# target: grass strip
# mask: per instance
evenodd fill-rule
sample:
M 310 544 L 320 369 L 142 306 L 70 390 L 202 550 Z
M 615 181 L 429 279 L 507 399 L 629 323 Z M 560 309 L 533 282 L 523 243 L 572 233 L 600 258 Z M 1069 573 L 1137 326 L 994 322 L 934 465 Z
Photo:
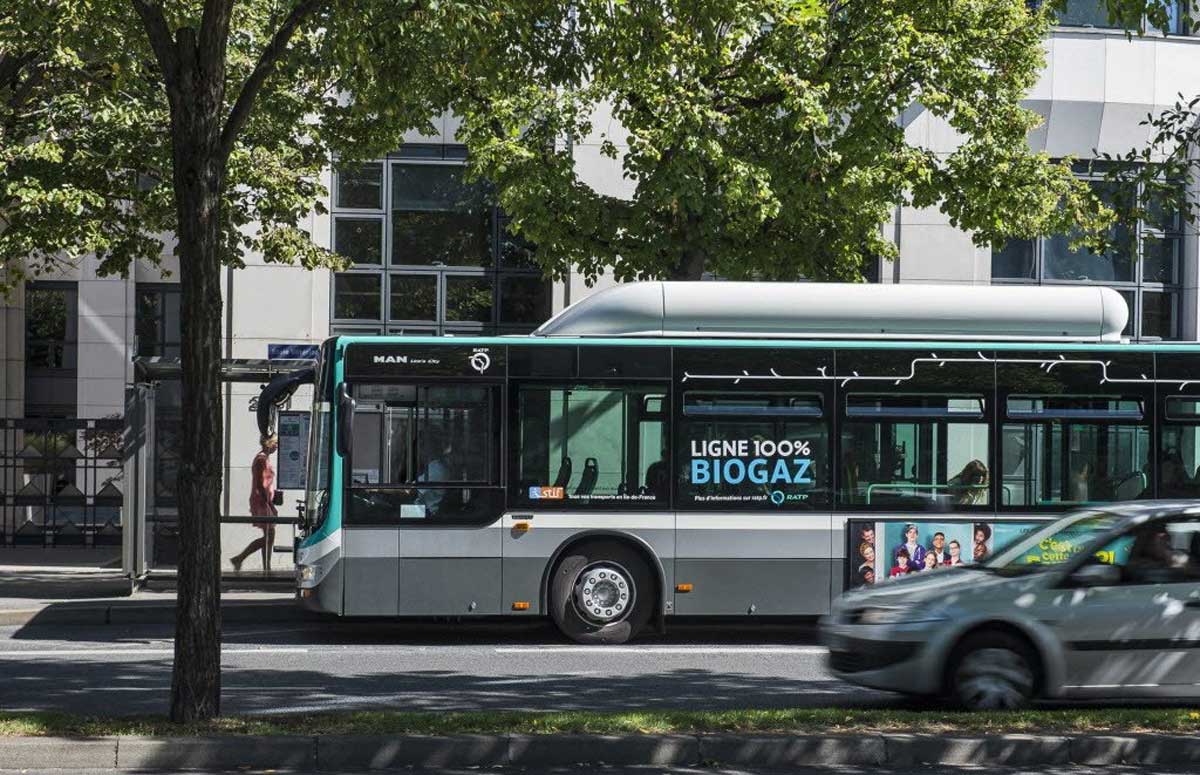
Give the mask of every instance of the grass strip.
M 466 734 L 551 734 L 574 733 L 613 734 L 692 733 L 804 733 L 847 734 L 881 732 L 942 734 L 965 733 L 1098 733 L 1103 732 L 1200 733 L 1200 710 L 1189 708 L 1120 709 L 1089 708 L 972 713 L 933 710 L 842 709 L 756 709 L 709 711 L 647 710 L 623 712 L 490 712 L 428 713 L 377 711 L 225 717 L 209 722 L 177 725 L 160 716 L 110 718 L 49 712 L 0 712 L 0 736 L 164 736 L 402 734 L 441 735 Z

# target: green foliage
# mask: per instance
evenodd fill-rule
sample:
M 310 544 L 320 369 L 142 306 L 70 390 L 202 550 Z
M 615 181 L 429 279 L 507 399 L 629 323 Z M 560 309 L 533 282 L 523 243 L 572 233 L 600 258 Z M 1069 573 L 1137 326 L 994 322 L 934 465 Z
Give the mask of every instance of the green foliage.
M 128 12 L 112 3 L 101 9 L 85 3 L 39 2 L 7 2 L 0 12 L 0 263 L 0 282 L 9 287 L 32 275 L 46 273 L 71 256 L 94 251 L 107 269 L 124 267 L 135 257 L 157 254 L 157 242 L 147 235 L 166 225 L 157 192 L 141 184 L 140 175 L 163 171 L 153 132 L 166 118 L 144 76 L 145 66 L 120 30 L 130 22 Z M 79 13 L 83 4 L 91 14 Z M 126 160 L 140 159 L 135 167 Z
M 8 0 L 0 11 L 0 263 L 0 291 L 94 252 L 101 274 L 126 272 L 136 259 L 157 264 L 172 245 L 167 235 L 178 232 L 168 91 L 142 21 L 130 0 Z M 426 126 L 446 99 L 428 75 L 474 12 L 467 6 L 419 2 L 405 8 L 387 0 L 322 0 L 308 3 L 255 0 L 235 3 L 225 55 L 226 85 L 222 114 L 227 116 L 288 11 L 302 5 L 311 6 L 273 67 L 229 153 L 222 202 L 222 262 L 239 267 L 246 252 L 260 252 L 267 261 L 313 266 L 343 267 L 345 260 L 316 246 L 302 227 L 326 193 L 318 177 L 333 156 L 374 156 L 399 147 L 407 128 Z M 160 5 L 171 32 L 200 26 L 205 2 L 168 0 Z M 361 94 L 363 100 L 347 100 L 345 93 Z
M 618 279 L 698 276 L 703 269 L 727 277 L 857 279 L 865 257 L 896 255 L 882 228 L 902 199 L 918 207 L 938 207 L 982 245 L 1019 237 L 1076 231 L 1098 246 L 1111 215 L 1062 164 L 1030 151 L 1025 138 L 1041 119 L 1018 104 L 1042 71 L 1049 11 L 1028 9 L 1024 0 L 884 0 L 873 2 L 798 0 L 513 0 L 472 45 L 473 58 L 456 72 L 456 104 L 477 174 L 489 178 L 519 231 L 538 245 L 537 259 L 549 274 L 564 275 L 573 264 L 591 280 L 610 267 Z M 579 177 L 575 158 L 598 147 L 636 187 L 631 196 L 597 190 Z M 949 123 L 961 142 L 947 155 L 905 138 L 905 127 L 922 109 Z

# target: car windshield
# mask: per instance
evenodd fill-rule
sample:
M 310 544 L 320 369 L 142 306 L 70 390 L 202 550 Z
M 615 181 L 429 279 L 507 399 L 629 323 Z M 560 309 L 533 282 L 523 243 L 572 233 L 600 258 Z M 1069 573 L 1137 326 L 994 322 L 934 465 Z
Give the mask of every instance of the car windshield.
M 996 551 L 979 565 L 984 569 L 1007 575 L 1015 575 L 1043 570 L 1061 565 L 1097 542 L 1100 538 L 1108 533 L 1121 521 L 1120 517 L 1109 513 L 1092 511 L 1072 514 L 1021 537 Z

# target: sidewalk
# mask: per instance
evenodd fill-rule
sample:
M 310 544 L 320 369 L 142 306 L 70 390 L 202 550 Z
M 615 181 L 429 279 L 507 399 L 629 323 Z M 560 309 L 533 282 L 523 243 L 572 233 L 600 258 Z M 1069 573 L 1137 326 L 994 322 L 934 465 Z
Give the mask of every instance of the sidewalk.
M 325 771 L 336 772 L 429 767 L 521 767 L 637 765 L 711 767 L 715 764 L 748 767 L 794 768 L 847 765 L 916 768 L 926 766 L 1006 767 L 1148 765 L 1179 767 L 1200 765 L 1200 740 L 1190 736 L 1127 734 L 945 736 L 871 733 L 856 735 L 792 735 L 686 734 L 660 735 L 460 735 L 456 736 L 370 735 L 61 738 L 45 737 L 0 737 L 0 769 L 29 770 L 115 769 L 124 770 L 232 769 Z
M 24 626 L 34 624 L 79 624 L 170 623 L 174 621 L 175 591 L 166 584 L 154 584 L 148 589 L 135 590 L 131 581 L 118 569 L 46 566 L 0 565 L 0 626 Z M 251 578 L 236 578 L 222 581 L 222 616 L 229 621 L 293 621 L 305 615 L 294 603 L 294 587 L 286 581 L 264 581 Z

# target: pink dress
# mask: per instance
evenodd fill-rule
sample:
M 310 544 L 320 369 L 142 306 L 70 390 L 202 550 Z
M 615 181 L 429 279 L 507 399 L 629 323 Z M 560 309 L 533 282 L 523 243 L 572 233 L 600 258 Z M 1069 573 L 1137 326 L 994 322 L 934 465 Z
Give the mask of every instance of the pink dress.
M 275 488 L 275 472 L 270 460 L 270 456 L 264 452 L 259 452 L 256 456 L 252 465 L 252 487 L 249 502 L 251 516 L 276 516 L 277 512 L 272 502 L 274 498 Z M 266 530 L 274 526 L 270 523 L 254 523 L 255 527 Z

